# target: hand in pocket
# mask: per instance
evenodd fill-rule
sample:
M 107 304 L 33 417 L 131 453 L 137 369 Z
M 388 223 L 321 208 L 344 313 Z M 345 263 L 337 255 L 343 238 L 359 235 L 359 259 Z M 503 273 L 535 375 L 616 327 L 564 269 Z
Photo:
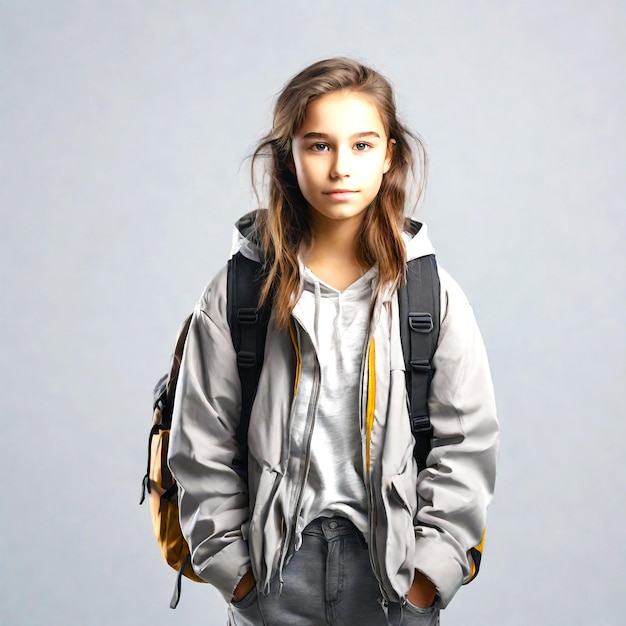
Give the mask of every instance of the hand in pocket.
M 242 600 L 253 588 L 256 584 L 255 578 L 252 572 L 252 570 L 248 570 L 245 575 L 241 578 L 234 591 L 232 599 L 233 602 L 237 602 Z
M 433 583 L 425 576 L 416 569 L 414 579 L 408 594 L 407 599 L 411 604 L 420 608 L 427 608 L 433 605 L 436 594 L 436 589 Z

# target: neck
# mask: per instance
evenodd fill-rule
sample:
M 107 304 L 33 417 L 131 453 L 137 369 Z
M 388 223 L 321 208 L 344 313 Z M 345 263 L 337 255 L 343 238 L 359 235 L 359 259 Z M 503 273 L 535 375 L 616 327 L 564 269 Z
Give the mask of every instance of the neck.
M 312 220 L 312 239 L 309 247 L 304 256 L 304 262 L 318 278 L 339 290 L 344 290 L 362 275 L 366 269 L 359 262 L 357 256 L 357 236 L 361 223 L 361 219 L 347 220 L 330 220 L 316 215 Z
M 328 262 L 338 261 L 342 263 L 357 264 L 357 235 L 361 226 L 362 218 L 351 220 L 331 220 L 318 215 L 312 215 L 312 238 L 306 260 L 324 258 Z

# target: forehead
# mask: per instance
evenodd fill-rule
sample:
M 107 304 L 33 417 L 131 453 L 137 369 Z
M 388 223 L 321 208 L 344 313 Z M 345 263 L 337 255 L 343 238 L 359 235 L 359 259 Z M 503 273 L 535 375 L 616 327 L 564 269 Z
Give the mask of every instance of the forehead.
M 370 131 L 377 132 L 381 137 L 385 135 L 384 125 L 378 109 L 371 98 L 364 94 L 356 92 L 336 92 L 315 98 L 307 107 L 304 120 L 302 125 L 296 134 L 301 136 L 310 132 L 322 133 L 339 137 Z

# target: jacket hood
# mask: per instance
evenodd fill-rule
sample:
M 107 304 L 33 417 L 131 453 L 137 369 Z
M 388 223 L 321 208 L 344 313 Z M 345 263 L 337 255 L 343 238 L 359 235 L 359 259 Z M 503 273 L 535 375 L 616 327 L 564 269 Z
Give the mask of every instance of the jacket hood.
M 262 258 L 262 252 L 258 238 L 258 233 L 256 227 L 256 221 L 262 210 L 254 210 L 241 217 L 235 224 L 232 241 L 231 250 L 231 257 L 240 252 L 246 257 L 256 262 L 260 262 Z
M 403 233 L 403 237 L 406 249 L 406 254 L 407 262 L 420 257 L 436 253 L 428 237 L 426 225 L 417 221 L 407 219 L 405 225 L 405 230 Z

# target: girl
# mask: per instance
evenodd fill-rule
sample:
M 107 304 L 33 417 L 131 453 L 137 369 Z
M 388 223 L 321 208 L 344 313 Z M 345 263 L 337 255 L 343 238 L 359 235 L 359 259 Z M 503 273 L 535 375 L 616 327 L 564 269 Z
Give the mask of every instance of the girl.
M 229 624 L 236 626 L 438 624 L 439 613 L 475 568 L 470 550 L 480 542 L 494 482 L 498 435 L 492 386 L 484 348 L 468 301 L 451 277 L 440 269 L 441 323 L 429 400 L 433 437 L 427 468 L 417 474 L 409 422 L 396 290 L 403 283 L 407 260 L 433 252 L 423 227 L 412 237 L 404 216 L 408 175 L 417 160 L 419 200 L 425 180 L 426 160 L 421 142 L 398 122 L 391 86 L 380 74 L 352 60 L 340 58 L 317 62 L 294 77 L 278 97 L 271 130 L 255 151 L 251 167 L 267 156 L 268 210 L 258 212 L 254 228 L 238 232 L 235 250 L 264 263 L 265 279 L 260 297 L 273 305 L 262 372 L 250 418 L 247 481 L 234 466 L 241 391 L 227 317 L 225 269 L 214 278 L 195 308 L 182 363 L 172 425 L 169 464 L 179 484 L 180 521 L 196 573 L 219 589 L 229 604 Z

